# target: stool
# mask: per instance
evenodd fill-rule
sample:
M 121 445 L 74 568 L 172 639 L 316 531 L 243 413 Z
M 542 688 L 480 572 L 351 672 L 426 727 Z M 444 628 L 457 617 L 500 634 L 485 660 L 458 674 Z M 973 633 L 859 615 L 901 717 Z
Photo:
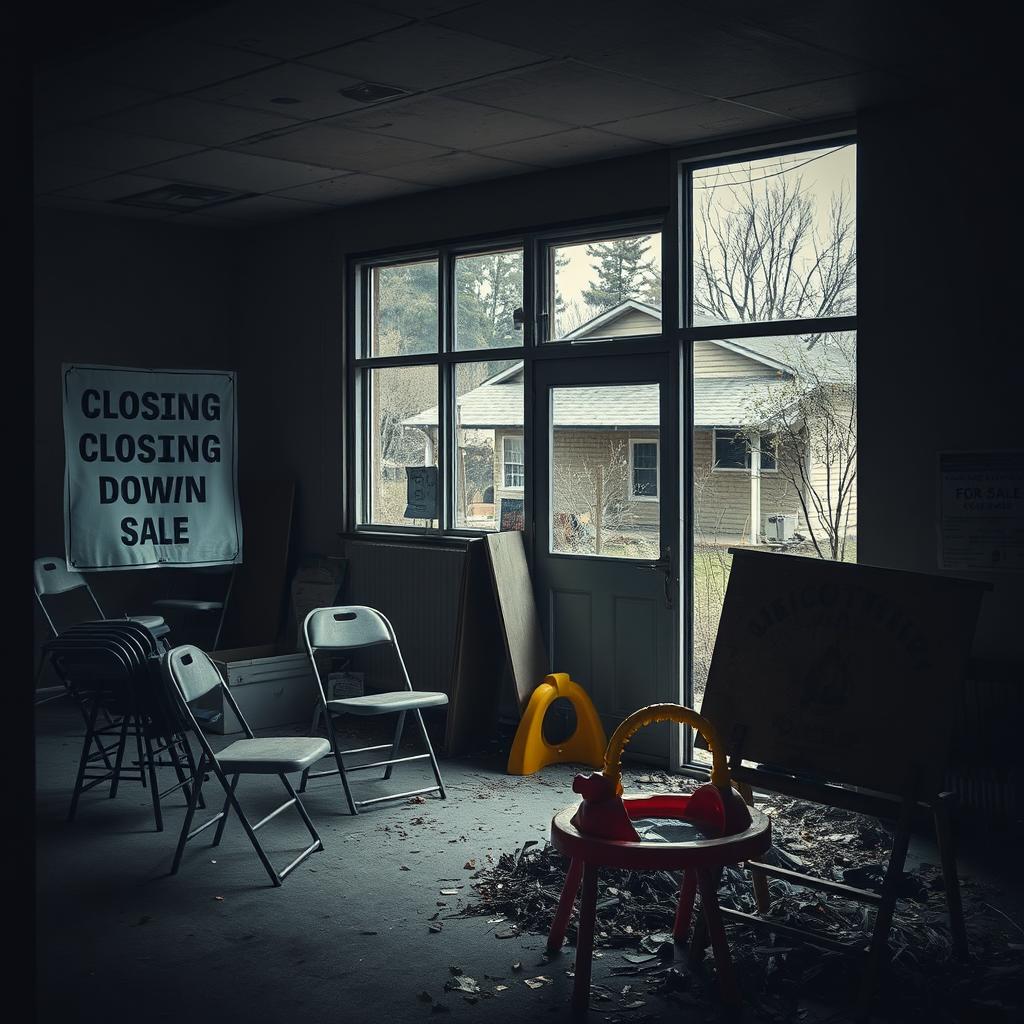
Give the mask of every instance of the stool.
M 600 867 L 645 870 L 684 871 L 673 932 L 676 942 L 684 941 L 689 930 L 695 896 L 699 889 L 702 901 L 702 923 L 696 924 L 689 954 L 695 961 L 701 956 L 709 934 L 714 954 L 719 987 L 723 1001 L 733 1006 L 740 1001 L 717 896 L 718 884 L 723 867 L 763 855 L 771 845 L 770 820 L 760 811 L 750 807 L 751 825 L 741 832 L 718 838 L 702 838 L 676 843 L 620 841 L 582 834 L 573 822 L 579 805 L 570 805 L 552 819 L 551 842 L 571 861 L 547 943 L 549 955 L 561 949 L 578 890 L 582 884 L 572 1008 L 578 1012 L 588 1009 L 597 895 L 597 874 Z M 623 804 L 631 821 L 646 817 L 671 818 L 670 797 L 658 795 L 645 797 L 623 796 Z M 677 798 L 682 809 L 686 798 Z

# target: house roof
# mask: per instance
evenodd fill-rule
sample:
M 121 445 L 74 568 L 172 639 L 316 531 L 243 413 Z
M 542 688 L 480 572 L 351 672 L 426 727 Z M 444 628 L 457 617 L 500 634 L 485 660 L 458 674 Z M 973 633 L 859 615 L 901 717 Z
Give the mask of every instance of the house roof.
M 584 429 L 646 427 L 658 426 L 657 390 L 655 385 L 620 385 L 612 386 L 564 388 L 559 391 L 554 412 L 556 426 Z M 713 344 L 744 356 L 789 378 L 795 373 L 822 380 L 853 384 L 853 368 L 836 348 L 820 341 L 808 347 L 800 338 L 786 336 L 709 341 Z M 769 392 L 786 386 L 785 380 L 762 375 L 753 374 L 724 377 L 693 377 L 694 423 L 695 428 L 734 427 L 755 419 L 754 406 L 759 399 L 762 405 Z M 522 360 L 490 378 L 458 400 L 459 424 L 466 429 L 523 428 Z M 630 298 L 584 323 L 566 338 L 584 338 L 634 310 L 661 321 L 660 309 Z M 437 426 L 437 406 L 402 421 L 406 426 Z
M 563 428 L 594 429 L 658 427 L 659 421 L 657 385 L 634 384 L 590 387 L 567 387 L 557 391 L 554 411 L 555 426 Z M 696 378 L 694 382 L 694 425 L 699 428 L 734 427 L 751 420 L 754 401 L 765 396 L 765 389 L 783 388 L 784 382 L 761 376 Z M 512 374 L 500 380 L 496 376 L 458 399 L 459 425 L 465 429 L 522 428 L 524 421 L 523 389 Z M 437 406 L 402 421 L 407 426 L 437 426 Z

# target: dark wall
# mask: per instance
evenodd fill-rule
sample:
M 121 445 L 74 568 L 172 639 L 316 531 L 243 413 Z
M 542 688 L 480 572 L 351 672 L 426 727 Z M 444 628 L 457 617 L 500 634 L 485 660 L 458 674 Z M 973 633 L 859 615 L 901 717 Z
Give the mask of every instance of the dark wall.
M 233 242 L 229 236 L 204 229 L 38 208 L 35 215 L 35 274 L 34 331 L 35 555 L 63 554 L 63 446 L 60 371 L 62 362 L 82 362 L 126 366 L 214 369 L 230 368 L 229 330 L 234 268 Z M 90 581 L 106 613 L 147 611 L 148 601 L 168 588 L 168 571 L 91 574 Z M 45 628 L 40 616 L 36 629 Z

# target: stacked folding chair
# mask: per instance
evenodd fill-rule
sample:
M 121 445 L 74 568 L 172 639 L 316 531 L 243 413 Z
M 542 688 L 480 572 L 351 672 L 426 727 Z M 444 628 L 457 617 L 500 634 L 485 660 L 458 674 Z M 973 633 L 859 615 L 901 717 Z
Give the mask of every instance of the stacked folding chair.
M 159 659 L 165 647 L 150 629 L 133 620 L 99 620 L 72 626 L 47 643 L 44 649 L 57 673 L 82 710 L 86 728 L 68 819 L 73 821 L 81 794 L 109 781 L 109 798 L 114 798 L 122 781 L 137 782 L 150 790 L 157 831 L 163 830 L 161 799 L 180 789 L 190 801 L 197 769 L 188 740 L 168 702 L 159 679 Z M 172 767 L 178 782 L 161 792 L 156 768 Z M 134 740 L 134 758 L 128 749 Z

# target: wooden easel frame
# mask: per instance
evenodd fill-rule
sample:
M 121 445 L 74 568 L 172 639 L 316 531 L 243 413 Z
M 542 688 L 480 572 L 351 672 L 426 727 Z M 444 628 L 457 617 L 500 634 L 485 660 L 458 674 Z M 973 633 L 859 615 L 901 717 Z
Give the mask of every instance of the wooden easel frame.
M 746 803 L 753 806 L 753 789 L 757 788 L 857 813 L 896 822 L 894 842 L 880 893 L 756 861 L 744 863 L 751 873 L 758 914 L 764 914 L 770 906 L 768 882 L 769 876 L 876 907 L 871 938 L 866 948 L 858 943 L 842 943 L 816 932 L 723 907 L 720 913 L 729 920 L 812 943 L 843 954 L 865 959 L 861 991 L 861 1010 L 866 1012 L 888 949 L 888 936 L 897 903 L 899 884 L 904 871 L 912 827 L 922 813 L 930 813 L 934 824 L 947 903 L 954 956 L 965 961 L 970 953 L 960 893 L 950 815 L 954 794 L 943 791 L 927 797 L 920 792 L 920 772 L 912 771 L 901 795 L 876 795 L 759 767 L 743 767 L 738 742 L 730 753 L 730 773 Z

